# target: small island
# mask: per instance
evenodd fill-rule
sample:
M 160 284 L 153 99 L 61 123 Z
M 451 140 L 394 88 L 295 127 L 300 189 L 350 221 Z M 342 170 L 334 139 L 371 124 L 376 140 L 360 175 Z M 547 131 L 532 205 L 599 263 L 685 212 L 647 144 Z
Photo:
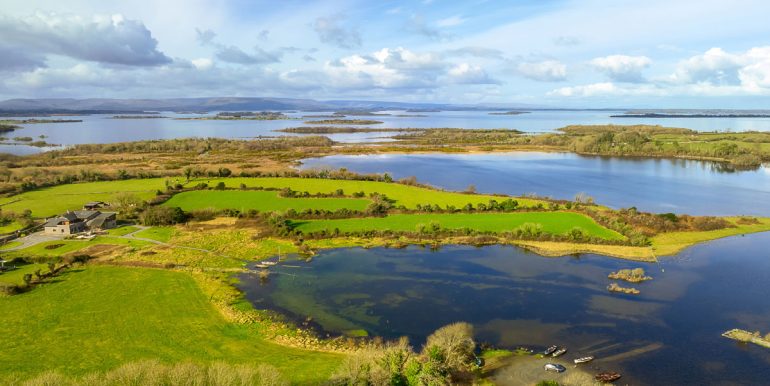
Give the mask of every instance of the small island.
M 619 285 L 616 283 L 612 283 L 606 288 L 611 292 L 617 292 L 627 294 L 633 294 L 635 295 L 641 293 L 638 289 L 630 287 L 623 287 Z
M 351 125 L 368 125 L 381 124 L 385 122 L 375 120 L 357 119 L 326 119 L 324 120 L 317 120 L 305 121 L 304 124 L 323 125 L 342 125 L 346 124 Z
M 770 349 L 770 332 L 763 337 L 759 331 L 752 333 L 748 331 L 740 329 L 732 329 L 722 334 L 722 336 L 731 339 L 741 342 L 747 343 L 751 343 Z
M 221 112 L 214 116 L 196 117 L 192 117 L 174 118 L 177 120 L 285 120 L 294 119 L 280 112 L 261 111 L 263 112 Z
M 503 112 L 493 112 L 487 113 L 490 115 L 519 115 L 528 113 L 530 112 L 524 111 L 507 111 Z
M 364 128 L 356 127 L 334 126 L 321 126 L 313 127 L 304 126 L 300 127 L 296 127 L 273 130 L 279 132 L 301 134 L 324 134 L 347 133 L 363 133 L 386 132 L 417 132 L 426 129 L 410 128 L 380 128 L 362 127 Z
M 111 118 L 114 119 L 156 119 L 167 118 L 169 117 L 158 115 L 116 115 Z
M 646 276 L 645 270 L 642 268 L 636 268 L 634 269 L 622 269 L 616 272 L 613 272 L 608 275 L 608 279 L 619 280 L 623 280 L 632 283 L 637 283 L 645 281 L 652 280 L 653 278 L 649 276 Z

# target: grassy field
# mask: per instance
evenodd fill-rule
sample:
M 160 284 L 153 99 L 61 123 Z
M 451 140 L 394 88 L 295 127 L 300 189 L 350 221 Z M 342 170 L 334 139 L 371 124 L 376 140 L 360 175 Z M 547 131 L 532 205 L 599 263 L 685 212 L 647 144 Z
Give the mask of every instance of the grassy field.
M 396 205 L 403 205 L 409 208 L 414 208 L 419 204 L 437 204 L 441 206 L 452 205 L 459 208 L 469 203 L 475 205 L 479 203 L 486 203 L 492 199 L 501 201 L 506 198 L 489 195 L 474 195 L 452 192 L 446 192 L 394 183 L 379 182 L 296 178 L 229 178 L 204 180 L 211 186 L 221 181 L 232 187 L 238 186 L 242 183 L 249 187 L 290 188 L 296 191 L 315 193 L 330 193 L 342 188 L 346 195 L 362 191 L 366 194 L 375 193 L 385 194 L 390 198 L 396 200 Z M 535 205 L 540 201 L 528 199 L 516 198 L 520 205 L 527 206 Z
M 198 191 L 190 191 L 177 194 L 163 204 L 172 207 L 179 207 L 186 211 L 209 208 L 218 209 L 237 209 L 243 212 L 252 209 L 262 212 L 285 211 L 289 209 L 300 211 L 307 209 L 314 209 L 334 211 L 339 209 L 364 210 L 371 201 L 364 199 L 338 198 L 281 198 L 276 191 L 250 191 L 228 190 L 221 191 L 211 190 L 202 190 Z
M 142 230 L 134 234 L 133 236 L 139 238 L 144 238 L 159 241 L 164 243 L 169 241 L 174 235 L 176 231 L 174 227 L 153 227 Z
M 299 350 L 277 345 L 261 339 L 252 328 L 227 322 L 211 304 L 190 275 L 179 272 L 141 268 L 92 266 L 64 273 L 59 282 L 41 286 L 30 292 L 12 297 L 0 297 L 0 323 L 5 331 L 0 359 L 3 364 L 3 374 L 18 373 L 27 376 L 50 370 L 58 370 L 68 374 L 78 374 L 114 368 L 125 362 L 153 358 L 169 363 L 187 361 L 199 363 L 221 360 L 231 363 L 266 363 L 276 366 L 284 376 L 299 384 L 316 383 L 327 378 L 339 364 L 340 356 Z
M 152 198 L 158 189 L 165 190 L 165 179 L 155 178 L 157 179 L 145 179 L 81 183 L 61 185 L 27 192 L 17 195 L 0 199 L 0 208 L 5 211 L 21 212 L 26 209 L 30 209 L 35 217 L 48 217 L 59 214 L 67 210 L 81 209 L 84 203 L 91 201 L 102 201 L 109 202 L 119 193 L 127 192 L 132 193 L 145 200 Z
M 0 282 L 8 283 L 18 285 L 23 284 L 23 278 L 25 274 L 32 274 L 39 269 L 43 272 L 48 272 L 48 268 L 46 264 L 27 264 L 23 265 L 19 265 L 17 269 L 9 271 L 4 273 L 0 273 Z
M 4 244 L 0 245 L 0 251 L 4 250 L 5 249 L 15 248 L 16 247 L 22 245 L 22 243 L 18 241 L 11 241 Z
M 133 226 L 121 226 L 116 228 L 107 231 L 108 234 L 114 236 L 123 236 L 130 233 L 134 232 L 140 229 L 140 228 Z
M 5 234 L 13 232 L 22 228 L 22 225 L 16 221 L 14 221 L 4 225 L 0 226 L 0 234 Z
M 688 247 L 698 243 L 715 239 L 736 235 L 766 231 L 770 231 L 770 218 L 758 218 L 758 224 L 741 224 L 737 223 L 738 218 L 727 218 L 737 226 L 733 228 L 728 228 L 711 231 L 693 232 L 674 232 L 664 233 L 657 235 L 652 238 L 652 242 L 654 250 L 657 255 L 673 255 Z
M 265 178 L 207 178 L 193 180 L 188 185 L 207 183 L 212 186 L 221 181 L 228 187 L 239 187 L 242 183 L 249 187 L 290 188 L 297 191 L 315 193 L 330 193 L 342 188 L 347 195 L 362 191 L 366 194 L 381 193 L 396 201 L 396 205 L 403 205 L 409 208 L 414 208 L 418 205 L 437 204 L 441 206 L 452 205 L 459 208 L 469 203 L 475 205 L 494 199 L 500 201 L 506 198 L 487 195 L 474 195 L 452 192 L 447 192 L 393 183 L 382 182 L 295 178 Z M 126 192 L 132 193 L 145 200 L 151 199 L 157 190 L 165 190 L 165 178 L 154 178 L 69 184 L 36 190 L 9 197 L 0 198 L 0 209 L 9 211 L 20 212 L 29 208 L 35 217 L 50 217 L 68 210 L 80 209 L 86 201 L 101 201 L 110 202 L 117 194 Z M 232 208 L 234 202 L 245 199 L 248 206 L 240 205 L 235 208 L 263 205 L 267 208 L 274 206 L 280 210 L 290 203 L 304 209 L 304 204 L 313 209 L 318 205 L 316 201 L 300 203 L 277 197 L 268 197 L 266 192 L 259 194 L 245 194 L 253 192 L 228 191 L 200 191 L 181 194 L 179 198 L 172 198 L 170 205 L 180 206 L 184 205 L 191 209 L 198 209 L 211 207 L 224 208 Z M 365 200 L 324 199 L 327 206 L 341 205 L 365 208 Z M 520 206 L 533 206 L 541 201 L 517 197 Z M 173 183 L 185 183 L 183 178 L 172 179 Z
M 447 214 L 405 214 L 374 218 L 355 218 L 349 219 L 294 221 L 295 226 L 304 233 L 323 230 L 333 230 L 337 228 L 342 232 L 374 230 L 415 231 L 420 224 L 426 225 L 432 222 L 436 222 L 444 228 L 469 228 L 481 231 L 501 232 L 512 230 L 527 223 L 540 224 L 543 232 L 553 234 L 564 234 L 577 226 L 592 236 L 614 240 L 619 240 L 623 238 L 620 234 L 601 226 L 588 217 L 580 214 L 568 212 L 522 212 L 516 213 Z
M 98 236 L 91 240 L 56 240 L 43 242 L 21 250 L 3 253 L 7 258 L 33 256 L 52 257 L 57 257 L 67 253 L 75 251 L 95 245 L 124 245 L 136 248 L 142 248 L 153 244 L 145 241 L 106 236 Z M 61 246 L 53 248 L 56 244 Z

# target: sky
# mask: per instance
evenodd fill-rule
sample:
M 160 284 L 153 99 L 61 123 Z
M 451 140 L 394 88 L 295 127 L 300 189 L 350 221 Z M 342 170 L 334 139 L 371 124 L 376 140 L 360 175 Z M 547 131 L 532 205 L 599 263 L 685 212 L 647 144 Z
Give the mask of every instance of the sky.
M 3 0 L 0 9 L 0 98 L 157 98 L 239 96 L 476 104 L 480 103 L 545 107 L 710 108 L 770 108 L 770 2 L 746 0 L 717 1 L 661 0 L 632 1 L 618 0 L 552 0 L 503 1 L 465 0 L 367 1 L 128 0 Z

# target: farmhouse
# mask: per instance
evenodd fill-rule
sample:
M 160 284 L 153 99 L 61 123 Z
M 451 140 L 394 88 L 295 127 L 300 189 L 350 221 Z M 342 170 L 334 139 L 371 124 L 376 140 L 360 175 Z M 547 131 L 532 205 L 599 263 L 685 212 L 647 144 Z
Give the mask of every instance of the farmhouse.
M 116 214 L 109 212 L 102 212 L 94 210 L 80 210 L 76 211 L 68 211 L 60 216 L 47 220 L 44 226 L 44 234 L 69 235 L 92 230 L 97 230 L 114 228 L 116 225 Z

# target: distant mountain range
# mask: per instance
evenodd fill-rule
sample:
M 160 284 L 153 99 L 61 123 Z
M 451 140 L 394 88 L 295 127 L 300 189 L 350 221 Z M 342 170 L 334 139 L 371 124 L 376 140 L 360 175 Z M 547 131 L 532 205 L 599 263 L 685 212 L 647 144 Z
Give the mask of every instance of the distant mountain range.
M 352 110 L 422 109 L 439 110 L 501 110 L 538 108 L 537 106 L 515 105 L 465 105 L 376 101 L 337 100 L 323 101 L 308 99 L 245 97 L 213 97 L 209 98 L 138 99 L 105 99 L 101 98 L 79 99 L 11 99 L 0 102 L 0 113 L 6 114 L 14 112 L 55 113 L 106 113 L 162 111 L 187 112 L 284 110 L 321 111 Z

